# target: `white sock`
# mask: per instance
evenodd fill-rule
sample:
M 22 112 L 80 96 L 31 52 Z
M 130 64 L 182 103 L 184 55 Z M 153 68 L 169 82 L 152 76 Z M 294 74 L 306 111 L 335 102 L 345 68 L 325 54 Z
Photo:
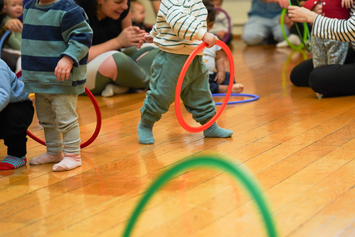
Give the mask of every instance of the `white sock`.
M 47 152 L 37 157 L 32 158 L 30 161 L 30 165 L 38 165 L 52 163 L 56 163 L 61 161 L 64 157 L 63 153 L 57 154 L 51 154 Z
M 289 42 L 293 45 L 298 46 L 302 43 L 298 35 L 294 34 L 290 34 L 287 39 L 288 39 Z M 276 47 L 287 47 L 289 46 L 286 40 L 283 41 L 276 44 Z
M 121 94 L 126 93 L 129 89 L 129 87 L 124 87 L 112 84 L 107 84 L 105 88 L 102 92 L 101 95 L 104 97 L 109 97 L 117 94 Z
M 299 36 L 295 34 L 290 34 L 292 35 L 289 35 L 288 39 L 292 44 L 297 46 L 302 44 L 301 40 Z
M 79 154 L 69 153 L 65 153 L 64 156 L 63 160 L 57 164 L 56 163 L 53 167 L 53 171 L 66 171 L 74 169 L 81 166 L 81 155 Z

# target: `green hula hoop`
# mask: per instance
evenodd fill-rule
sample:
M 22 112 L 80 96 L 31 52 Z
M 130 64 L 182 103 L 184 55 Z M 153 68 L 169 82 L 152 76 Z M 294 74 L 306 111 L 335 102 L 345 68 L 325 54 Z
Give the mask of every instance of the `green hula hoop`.
M 237 166 L 227 161 L 207 156 L 198 157 L 182 161 L 173 166 L 158 177 L 150 186 L 147 191 L 142 198 L 141 198 L 129 219 L 129 220 L 123 233 L 123 237 L 129 237 L 137 220 L 143 209 L 153 195 L 165 184 L 173 178 L 178 174 L 190 168 L 195 168 L 203 166 L 208 167 L 218 168 L 226 171 L 230 173 L 234 178 L 238 180 L 242 183 L 249 193 L 254 199 L 257 205 L 261 212 L 267 232 L 268 236 L 273 237 L 277 236 L 275 225 L 267 205 L 265 201 L 260 194 L 261 192 L 258 186 L 251 176 L 247 174 L 244 170 Z
M 285 15 L 288 9 L 284 8 L 281 13 L 280 20 L 281 30 L 284 37 L 284 38 L 290 47 L 296 50 L 301 50 L 304 46 L 305 48 L 309 53 L 311 51 L 311 47 L 308 48 L 305 43 L 305 42 L 307 39 L 307 37 L 310 41 L 310 37 L 308 27 L 306 23 L 303 23 L 304 29 L 303 39 L 302 37 L 301 40 L 302 44 L 301 44 L 297 46 L 293 44 L 289 41 L 285 31 L 284 20 Z M 301 36 L 299 28 L 298 27 L 296 23 L 296 28 L 298 32 L 299 36 Z

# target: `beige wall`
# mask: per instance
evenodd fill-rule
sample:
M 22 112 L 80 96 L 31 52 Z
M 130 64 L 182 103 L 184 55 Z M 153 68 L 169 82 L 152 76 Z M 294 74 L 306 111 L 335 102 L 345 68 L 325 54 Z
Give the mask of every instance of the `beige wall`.
M 222 8 L 229 14 L 233 28 L 232 29 L 233 35 L 240 35 L 242 31 L 243 24 L 246 22 L 247 18 L 247 14 L 250 8 L 251 2 L 251 0 L 224 0 L 223 3 Z M 138 0 L 141 1 L 146 7 L 146 22 L 148 23 L 152 23 L 152 25 L 155 21 L 155 15 L 149 0 Z

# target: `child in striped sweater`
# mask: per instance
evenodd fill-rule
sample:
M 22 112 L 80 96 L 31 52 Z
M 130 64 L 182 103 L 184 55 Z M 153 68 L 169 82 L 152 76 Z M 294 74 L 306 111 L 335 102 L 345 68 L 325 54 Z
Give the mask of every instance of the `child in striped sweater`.
M 166 0 L 162 0 L 155 24 L 151 32 L 145 36 L 145 40 L 149 43 L 154 43 L 159 47 L 159 51 L 152 65 L 152 74 L 150 84 L 150 90 L 147 92 L 141 112 L 141 119 L 138 126 L 138 130 L 139 142 L 143 144 L 152 144 L 155 142 L 152 131 L 154 123 L 158 121 L 162 115 L 167 112 L 170 106 L 174 101 L 175 90 L 180 72 L 184 64 L 188 57 L 192 52 L 202 41 L 207 43 L 208 47 L 213 47 L 216 43 L 216 38 L 212 33 L 208 33 L 206 21 L 207 17 L 207 12 L 206 8 L 201 0 L 176 0 L 172 1 Z M 181 97 L 185 107 L 193 116 L 196 121 L 201 124 L 207 123 L 216 113 L 215 105 L 209 87 L 208 77 L 209 78 L 208 70 L 202 59 L 203 50 L 194 59 L 187 70 L 181 92 Z M 230 130 L 221 128 L 215 123 L 203 132 L 205 137 L 229 137 L 234 133 Z
M 53 166 L 53 171 L 61 171 L 70 170 L 81 166 L 80 145 L 80 133 L 76 108 L 78 95 L 84 92 L 86 79 L 86 66 L 88 58 L 88 53 L 92 39 L 92 30 L 88 23 L 86 14 L 83 9 L 71 0 L 32 0 L 25 5 L 23 17 L 22 45 L 21 49 L 22 59 L 22 72 L 25 91 L 35 93 L 35 101 L 37 116 L 44 129 L 47 152 L 30 160 L 30 165 L 36 165 L 50 163 L 58 163 Z

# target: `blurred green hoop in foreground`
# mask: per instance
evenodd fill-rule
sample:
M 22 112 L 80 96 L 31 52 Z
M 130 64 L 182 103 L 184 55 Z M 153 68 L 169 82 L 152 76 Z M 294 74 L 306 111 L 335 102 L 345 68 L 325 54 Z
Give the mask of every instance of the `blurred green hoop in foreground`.
M 268 207 L 261 194 L 261 191 L 258 185 L 248 173 L 240 167 L 228 161 L 204 155 L 195 158 L 184 160 L 174 165 L 164 172 L 156 179 L 152 183 L 138 203 L 138 204 L 129 218 L 127 225 L 123 233 L 123 237 L 129 237 L 137 220 L 143 209 L 154 194 L 158 191 L 168 182 L 174 177 L 182 172 L 190 168 L 195 168 L 206 167 L 217 168 L 221 170 L 226 171 L 233 176 L 236 180 L 241 182 L 254 200 L 261 213 L 268 236 L 273 237 L 277 236 L 275 225 Z

